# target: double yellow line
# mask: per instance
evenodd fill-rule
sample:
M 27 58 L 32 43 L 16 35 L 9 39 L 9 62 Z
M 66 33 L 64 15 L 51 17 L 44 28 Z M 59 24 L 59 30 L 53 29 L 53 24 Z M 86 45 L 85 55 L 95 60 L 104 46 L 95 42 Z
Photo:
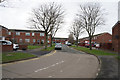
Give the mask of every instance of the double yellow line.
M 54 50 L 54 51 L 48 54 L 41 56 L 40 57 L 27 60 L 25 60 L 14 62 L 10 63 L 2 64 L 0 66 L 6 66 L 7 65 L 20 63 L 30 61 L 40 59 L 40 58 L 50 56 L 56 53 L 56 50 Z

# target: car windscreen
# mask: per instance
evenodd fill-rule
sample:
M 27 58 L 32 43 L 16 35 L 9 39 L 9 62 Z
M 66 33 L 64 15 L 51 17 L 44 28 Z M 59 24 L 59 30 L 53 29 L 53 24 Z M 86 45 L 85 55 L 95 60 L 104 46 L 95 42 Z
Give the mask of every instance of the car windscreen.
M 61 46 L 61 43 L 56 43 L 56 45 Z

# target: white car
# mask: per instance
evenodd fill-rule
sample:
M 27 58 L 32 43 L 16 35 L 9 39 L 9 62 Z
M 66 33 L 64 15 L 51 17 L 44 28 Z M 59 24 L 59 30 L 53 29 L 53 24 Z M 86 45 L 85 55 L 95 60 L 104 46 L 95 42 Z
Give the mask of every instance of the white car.
M 17 44 L 13 44 L 13 50 L 17 50 L 19 47 L 19 45 Z
M 60 49 L 61 51 L 62 48 L 62 44 L 61 43 L 57 43 L 56 42 L 55 49 Z
M 12 45 L 12 42 L 7 40 L 0 40 L 0 45 Z M 17 50 L 19 48 L 18 44 L 13 44 L 13 50 Z
M 12 45 L 12 42 L 7 40 L 0 40 L 0 45 Z

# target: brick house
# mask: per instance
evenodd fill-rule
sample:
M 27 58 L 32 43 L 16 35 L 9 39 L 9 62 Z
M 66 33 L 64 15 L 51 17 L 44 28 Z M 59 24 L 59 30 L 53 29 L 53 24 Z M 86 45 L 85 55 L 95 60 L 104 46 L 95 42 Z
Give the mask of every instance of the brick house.
M 13 42 L 13 43 L 24 44 L 44 44 L 44 43 L 46 39 L 45 36 L 46 38 L 44 31 L 32 30 L 20 30 L 12 29 L 8 29 L 2 26 L 0 26 L 2 28 L 1 32 L 2 30 L 2 36 L 0 36 L 6 40 L 9 40 Z M 48 38 L 48 44 L 50 44 L 51 40 L 49 35 Z
M 113 26 L 112 31 L 112 47 L 114 51 L 120 53 L 120 21 L 119 21 Z
M 107 33 L 101 33 L 93 36 L 92 41 L 92 42 L 96 43 L 100 43 L 98 44 L 103 43 L 112 43 L 112 35 L 106 32 Z M 89 41 L 89 37 L 87 37 L 79 39 L 80 43 L 84 43 L 85 41 Z
M 8 35 L 8 28 L 4 27 L 5 26 L 0 25 L 0 40 L 4 40 Z
M 68 38 L 60 38 L 57 37 L 53 38 L 53 43 L 59 42 L 60 43 L 65 44 L 66 41 L 68 41 Z

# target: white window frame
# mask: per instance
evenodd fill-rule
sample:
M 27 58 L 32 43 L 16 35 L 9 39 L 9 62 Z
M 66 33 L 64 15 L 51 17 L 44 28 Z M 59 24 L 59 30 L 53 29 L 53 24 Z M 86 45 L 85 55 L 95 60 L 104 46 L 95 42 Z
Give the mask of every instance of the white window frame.
M 47 42 L 50 43 L 49 39 Z
M 36 33 L 32 33 L 32 36 L 36 35 L 34 34 Z
M 19 42 L 23 42 L 23 39 L 19 39 Z
M 16 32 L 16 35 L 20 35 L 20 32 Z
M 26 32 L 28 33 L 25 33 L 26 36 L 30 36 L 30 33 Z
M 33 39 L 33 43 L 37 42 L 35 41 L 37 40 Z
M 44 43 L 44 40 L 41 41 Z
M 40 33 L 40 36 L 44 36 L 45 34 L 44 33 Z
M 11 35 L 11 32 L 8 32 L 8 35 Z
M 25 39 L 25 42 L 30 42 L 30 39 Z

